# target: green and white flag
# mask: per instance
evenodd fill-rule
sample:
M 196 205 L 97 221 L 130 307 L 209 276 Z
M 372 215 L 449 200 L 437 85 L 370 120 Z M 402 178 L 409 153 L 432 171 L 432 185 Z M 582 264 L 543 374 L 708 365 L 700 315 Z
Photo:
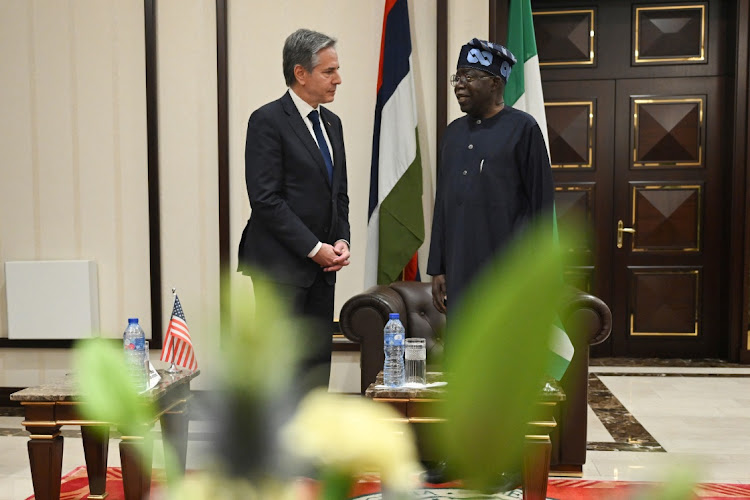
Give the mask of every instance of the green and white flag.
M 506 104 L 515 108 L 525 111 L 533 116 L 539 125 L 548 148 L 547 126 L 538 56 L 537 52 L 530 0 L 511 0 L 509 12 L 508 42 L 507 47 L 516 57 L 518 62 L 513 68 L 505 88 L 504 99 Z
M 505 88 L 504 99 L 506 104 L 531 114 L 536 120 L 541 130 L 549 153 L 549 146 L 539 61 L 536 44 L 530 0 L 510 0 L 507 48 L 516 56 L 518 63 L 514 66 Z M 558 380 L 562 378 L 574 354 L 574 348 L 560 320 L 556 318 L 550 342 L 551 358 L 548 370 L 549 375 Z M 556 214 L 553 207 L 553 241 L 558 242 Z
M 553 331 L 550 338 L 550 360 L 547 372 L 551 376 L 557 380 L 561 380 L 567 369 L 574 355 L 574 347 L 567 334 L 564 330 L 561 322 L 558 317 L 552 327 Z

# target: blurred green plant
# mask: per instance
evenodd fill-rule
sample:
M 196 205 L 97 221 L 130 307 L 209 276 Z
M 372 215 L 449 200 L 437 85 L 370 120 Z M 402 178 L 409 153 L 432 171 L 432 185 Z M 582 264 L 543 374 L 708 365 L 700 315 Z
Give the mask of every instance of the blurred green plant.
M 74 364 L 75 382 L 81 397 L 81 413 L 85 419 L 109 423 L 116 426 L 122 435 L 143 437 L 141 445 L 134 448 L 142 455 L 143 463 L 150 466 L 154 442 L 150 430 L 156 419 L 157 410 L 153 402 L 140 394 L 129 374 L 125 361 L 121 344 L 104 338 L 96 338 L 77 342 L 74 352 Z M 174 451 L 166 442 L 164 447 L 165 465 L 169 478 L 178 478 L 178 461 Z
M 695 491 L 697 473 L 697 469 L 694 464 L 684 463 L 681 467 L 665 471 L 665 481 L 661 483 L 653 483 L 653 487 L 644 488 L 644 492 L 636 497 L 639 500 L 693 500 L 699 498 Z
M 464 478 L 468 487 L 485 491 L 492 490 L 500 472 L 515 472 L 521 470 L 525 430 L 537 403 L 550 359 L 549 346 L 552 325 L 562 296 L 562 246 L 553 243 L 551 226 L 537 225 L 527 231 L 505 251 L 502 257 L 491 262 L 464 296 L 461 310 L 450 316 L 445 334 L 446 400 L 444 408 L 446 423 L 434 438 L 460 477 Z
M 268 280 L 254 279 L 252 292 L 244 283 L 228 280 L 232 284 L 223 291 L 224 303 L 231 304 L 228 315 L 224 316 L 223 322 L 226 326 L 221 338 L 222 361 L 220 375 L 222 386 L 240 397 L 268 399 L 275 398 L 288 391 L 296 374 L 295 368 L 299 358 L 305 325 L 303 320 L 292 315 L 287 304 L 282 300 L 274 286 Z
M 231 313 L 225 317 L 218 382 L 216 462 L 211 468 L 190 474 L 183 482 L 170 485 L 169 498 L 289 499 L 339 500 L 347 497 L 353 478 L 362 473 L 380 471 L 384 485 L 398 499 L 414 486 L 418 467 L 413 434 L 390 407 L 359 398 L 314 391 L 299 403 L 293 389 L 298 357 L 304 341 L 305 323 L 291 315 L 287 306 L 267 280 L 256 280 L 253 293 L 238 284 L 222 293 Z M 536 226 L 506 250 L 503 258 L 491 263 L 465 295 L 463 309 L 451 315 L 447 331 L 445 424 L 435 426 L 429 445 L 437 445 L 469 488 L 492 491 L 498 472 L 520 470 L 524 435 L 546 377 L 551 329 L 562 294 L 561 270 L 564 244 L 554 245 L 547 226 Z M 130 381 L 121 348 L 114 342 L 96 339 L 77 344 L 75 355 L 76 378 L 84 401 L 84 417 L 95 420 L 118 423 L 123 433 L 138 435 L 155 420 L 156 408 L 141 396 Z M 684 475 L 669 482 L 658 490 L 644 493 L 643 499 L 692 499 L 692 484 Z M 316 487 L 294 478 L 302 470 L 320 479 Z M 167 468 L 178 464 L 170 450 L 165 450 Z M 289 469 L 285 463 L 306 463 L 299 469 Z M 147 433 L 144 449 L 151 449 L 151 434 Z M 574 239 L 576 232 L 567 228 L 564 234 Z
M 138 435 L 144 425 L 155 420 L 156 410 L 151 402 L 141 397 L 130 376 L 125 361 L 121 344 L 100 338 L 95 338 L 77 343 L 74 356 L 75 378 L 78 389 L 82 397 L 82 410 L 86 418 L 118 424 L 122 432 L 131 435 Z

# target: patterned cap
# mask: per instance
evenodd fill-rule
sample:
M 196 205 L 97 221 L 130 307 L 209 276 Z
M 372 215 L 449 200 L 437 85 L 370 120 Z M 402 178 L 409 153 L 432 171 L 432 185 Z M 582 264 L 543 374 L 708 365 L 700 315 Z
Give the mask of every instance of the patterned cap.
M 457 65 L 457 69 L 462 68 L 468 68 L 481 70 L 503 79 L 506 83 L 511 72 L 511 68 L 516 62 L 516 58 L 507 48 L 502 45 L 474 38 L 464 46 L 462 46 Z

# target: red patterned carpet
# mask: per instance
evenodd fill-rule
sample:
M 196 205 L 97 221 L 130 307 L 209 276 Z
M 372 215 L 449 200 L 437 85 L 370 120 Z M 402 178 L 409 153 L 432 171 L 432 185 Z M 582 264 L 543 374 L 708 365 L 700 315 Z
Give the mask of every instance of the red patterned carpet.
M 549 500 L 621 500 L 630 499 L 655 487 L 653 483 L 614 481 L 602 481 L 571 479 L 549 479 L 547 496 Z M 750 499 L 750 485 L 742 484 L 727 484 L 708 483 L 696 485 L 693 499 L 702 500 Z M 61 483 L 61 500 L 85 500 L 89 493 L 85 466 L 81 466 L 64 476 Z M 428 500 L 477 498 L 475 493 L 459 489 L 460 483 L 447 483 L 440 485 L 427 485 L 416 493 L 414 498 Z M 380 500 L 380 484 L 375 476 L 367 476 L 358 481 L 353 490 L 351 498 L 359 500 Z M 107 468 L 107 484 L 108 500 L 124 500 L 121 468 Z M 507 493 L 481 497 L 487 499 L 522 499 L 521 490 Z M 152 492 L 159 488 L 163 475 L 160 471 L 154 471 L 152 485 Z M 34 500 L 33 496 L 26 500 Z
M 89 494 L 87 471 L 85 466 L 79 466 L 62 478 L 61 485 L 60 500 L 86 500 Z M 122 482 L 122 473 L 121 468 L 117 467 L 107 468 L 106 489 L 108 493 L 107 500 L 125 500 Z M 163 482 L 161 471 L 156 470 L 152 474 L 152 491 L 158 488 L 160 483 Z M 33 495 L 25 500 L 35 500 Z

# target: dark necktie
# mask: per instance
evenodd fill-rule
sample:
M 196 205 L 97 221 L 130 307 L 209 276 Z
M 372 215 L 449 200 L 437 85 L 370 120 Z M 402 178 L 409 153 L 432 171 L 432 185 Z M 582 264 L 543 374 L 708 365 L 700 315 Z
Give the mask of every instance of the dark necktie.
M 308 117 L 312 123 L 316 139 L 326 165 L 328 176 L 329 184 L 332 183 L 333 167 L 331 156 L 323 133 L 321 128 L 317 110 L 313 110 L 308 115 Z

